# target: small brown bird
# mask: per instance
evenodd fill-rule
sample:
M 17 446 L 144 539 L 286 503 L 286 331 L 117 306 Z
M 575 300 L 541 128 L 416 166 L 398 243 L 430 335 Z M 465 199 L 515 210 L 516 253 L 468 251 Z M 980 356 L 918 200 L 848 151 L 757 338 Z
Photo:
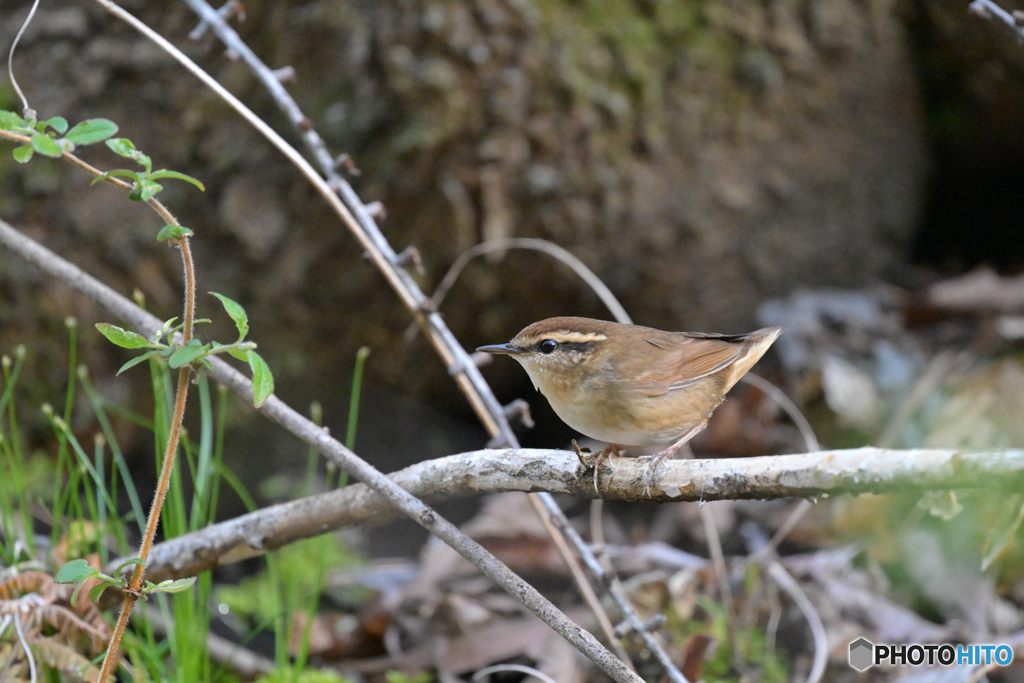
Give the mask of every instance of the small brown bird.
M 556 317 L 537 322 L 520 331 L 509 343 L 479 347 L 478 351 L 510 355 L 524 367 L 536 388 L 548 399 L 556 414 L 571 427 L 589 437 L 612 444 L 609 450 L 617 452 L 619 446 L 641 447 L 672 444 L 655 455 L 647 474 L 647 488 L 652 487 L 658 465 L 703 429 L 727 393 L 762 356 L 783 330 L 774 326 L 746 334 L 730 335 L 663 331 L 651 328 L 577 317 Z

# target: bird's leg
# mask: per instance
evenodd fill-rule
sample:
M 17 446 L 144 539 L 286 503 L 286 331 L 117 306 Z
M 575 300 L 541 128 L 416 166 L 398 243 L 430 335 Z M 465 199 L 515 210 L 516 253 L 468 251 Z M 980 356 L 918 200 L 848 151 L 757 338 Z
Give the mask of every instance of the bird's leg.
M 651 489 L 654 485 L 657 473 L 657 469 L 664 460 L 672 458 L 682 446 L 703 430 L 706 426 L 706 422 L 697 425 L 691 429 L 679 440 L 664 450 L 652 456 L 652 460 L 645 475 L 645 486 L 644 495 L 648 496 Z
M 585 452 L 579 447 L 575 439 L 572 439 L 572 445 L 575 453 L 582 466 L 589 469 L 593 461 L 594 455 L 587 447 L 586 452 Z
M 600 496 L 599 483 L 599 476 L 600 466 L 608 456 L 612 454 L 617 457 L 620 457 L 620 453 L 619 446 L 615 444 L 611 444 L 611 445 L 602 450 L 597 456 L 594 462 L 594 480 L 595 492 L 599 498 Z

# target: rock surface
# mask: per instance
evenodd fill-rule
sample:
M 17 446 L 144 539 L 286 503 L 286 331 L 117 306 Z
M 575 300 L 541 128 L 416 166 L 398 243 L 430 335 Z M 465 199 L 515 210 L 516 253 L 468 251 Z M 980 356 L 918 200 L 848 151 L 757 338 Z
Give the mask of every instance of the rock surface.
M 761 300 L 801 287 L 853 285 L 870 281 L 903 261 L 920 209 L 926 162 L 921 108 L 904 30 L 891 0 L 715 1 L 683 3 L 642 0 L 385 0 L 318 0 L 304 3 L 246 2 L 247 20 L 237 28 L 270 67 L 294 66 L 297 82 L 287 85 L 335 152 L 350 152 L 363 175 L 352 180 L 365 201 L 380 200 L 389 213 L 382 226 L 397 251 L 413 243 L 424 255 L 428 293 L 461 251 L 483 239 L 512 236 L 544 237 L 573 251 L 617 293 L 638 322 L 672 329 L 744 330 Z M 224 292 L 247 305 L 255 337 L 280 374 L 282 392 L 303 401 L 346 379 L 357 346 L 373 346 L 372 380 L 468 412 L 426 344 L 401 341 L 410 318 L 343 228 L 290 166 L 195 79 L 93 3 L 80 1 L 41 10 L 15 57 L 15 69 L 40 116 L 109 117 L 160 166 L 190 173 L 207 184 L 205 195 L 172 180 L 162 197 L 196 234 L 195 248 L 202 289 Z M 0 214 L 125 292 L 140 286 L 159 315 L 176 316 L 180 273 L 175 254 L 152 240 L 160 226 L 147 212 L 89 184 L 78 170 L 43 159 L 20 167 L 0 154 Z M 530 321 L 557 314 L 607 315 L 565 268 L 529 251 L 471 265 L 443 308 L 453 329 L 467 345 L 504 340 Z M 188 43 L 195 20 L 182 4 L 129 2 L 126 6 L 181 47 L 280 131 L 286 129 L 272 101 L 240 63 L 227 60 L 211 36 Z M 8 45 L 29 3 L 0 7 L 0 45 Z M 40 311 L 24 298 L 0 312 L 4 328 Z M 89 149 L 86 158 L 108 169 L 119 161 L 103 149 Z M 288 378 L 320 377 L 325 385 L 289 388 Z M 500 383 L 523 380 L 510 367 L 495 371 Z M 230 324 L 222 320 L 211 328 L 213 338 L 230 337 Z M 5 264 L 0 271 L 5 288 L 17 271 Z M 0 105 L 15 108 L 5 87 Z

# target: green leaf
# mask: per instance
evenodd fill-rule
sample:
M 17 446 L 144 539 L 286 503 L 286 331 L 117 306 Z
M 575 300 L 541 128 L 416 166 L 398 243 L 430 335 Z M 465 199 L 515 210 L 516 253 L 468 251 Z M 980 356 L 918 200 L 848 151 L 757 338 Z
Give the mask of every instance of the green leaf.
M 133 565 L 140 565 L 144 566 L 145 562 L 140 558 L 131 558 L 118 566 L 114 573 L 116 575 L 120 575 L 126 567 Z
M 156 333 L 152 339 L 153 343 L 158 343 L 161 338 L 173 332 L 174 328 L 174 323 L 177 319 L 177 317 L 173 317 L 170 319 L 165 321 L 161 329 Z
M 111 584 L 106 582 L 102 582 L 97 585 L 90 590 L 88 594 L 90 601 L 94 602 L 98 602 L 100 597 L 105 590 L 111 586 Z
M 105 144 L 113 151 L 120 156 L 132 159 L 135 157 L 136 149 L 133 143 L 128 138 L 113 138 L 106 140 Z
M 20 163 L 27 163 L 32 157 L 34 153 L 34 150 L 31 144 L 26 144 L 12 150 L 14 159 Z
M 127 362 L 117 371 L 116 375 L 119 375 L 125 371 L 146 360 L 156 354 L 159 350 L 154 349 L 132 359 Z
M 43 132 L 47 126 L 51 127 L 58 133 L 63 135 L 68 130 L 68 123 L 66 119 L 60 116 L 56 116 L 44 121 L 40 122 L 39 127 L 40 132 Z
M 202 344 L 197 340 L 193 339 L 189 343 L 174 350 L 169 359 L 169 366 L 173 369 L 180 368 L 191 363 L 199 357 L 207 353 L 208 347 Z
M 138 183 L 142 174 L 122 169 L 114 169 L 94 178 L 91 182 L 91 186 L 104 180 L 109 177 L 114 177 L 118 176 L 131 178 L 134 182 Z
M 228 350 L 228 354 L 237 359 L 243 362 L 248 362 L 249 358 L 248 355 L 248 351 L 240 350 L 236 348 Z
M 233 300 L 225 296 L 215 292 L 209 293 L 218 298 L 222 304 L 226 312 L 235 324 L 239 332 L 239 342 L 245 337 L 249 329 L 247 319 L 247 315 L 243 307 Z
M 178 226 L 167 224 L 158 233 L 157 237 L 158 241 L 164 241 L 169 239 L 180 240 L 186 237 L 195 234 L 191 230 L 183 226 Z
M 167 177 L 182 180 L 192 184 L 202 191 L 206 191 L 204 185 L 196 178 L 171 170 L 164 169 L 153 172 L 149 177 L 155 179 Z
M 6 110 L 0 110 L 0 130 L 6 130 L 10 131 L 23 129 L 27 122 L 15 112 Z
M 68 140 L 77 145 L 86 145 L 98 143 L 109 138 L 117 132 L 118 126 L 112 121 L 105 119 L 89 119 L 79 123 L 66 134 L 64 139 Z
M 143 336 L 138 334 L 107 323 L 97 323 L 96 327 L 100 333 L 104 335 L 111 342 L 123 348 L 133 349 L 140 348 L 146 348 L 150 346 L 149 341 Z
M 50 157 L 60 157 L 62 153 L 61 148 L 54 139 L 42 134 L 36 134 L 31 137 L 31 144 L 35 151 Z
M 163 189 L 161 185 L 148 179 L 144 179 L 130 192 L 129 197 L 137 201 L 147 202 Z M 134 199 L 131 194 L 137 191 L 138 199 Z
M 58 571 L 54 578 L 54 582 L 67 584 L 79 582 L 99 573 L 98 570 L 90 566 L 86 560 L 82 559 L 75 559 L 63 565 Z
M 274 387 L 274 381 L 273 376 L 268 366 L 262 357 L 255 352 L 250 350 L 247 354 L 249 364 L 253 374 L 253 401 L 254 407 L 259 408 L 269 397 L 273 393 Z
M 189 589 L 196 581 L 198 577 L 190 577 L 176 580 L 166 580 L 159 583 L 146 592 L 154 592 L 175 593 L 182 592 Z

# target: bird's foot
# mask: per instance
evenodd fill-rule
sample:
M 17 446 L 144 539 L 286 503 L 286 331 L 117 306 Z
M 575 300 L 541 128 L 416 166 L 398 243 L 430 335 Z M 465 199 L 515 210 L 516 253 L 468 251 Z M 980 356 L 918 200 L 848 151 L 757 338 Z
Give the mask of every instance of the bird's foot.
M 609 455 L 615 455 L 617 458 L 620 454 L 619 447 L 614 444 L 595 454 L 589 451 L 589 448 L 585 451 L 579 447 L 575 440 L 571 441 L 577 456 L 583 466 L 588 469 L 593 468 L 593 479 L 596 496 L 600 497 L 599 476 L 602 463 L 606 460 Z
M 653 455 L 644 476 L 644 497 L 649 498 L 652 490 L 658 477 L 658 470 L 662 462 L 674 455 L 675 451 L 670 449 L 665 450 Z
M 658 475 L 658 469 L 662 462 L 675 456 L 681 447 L 701 431 L 705 428 L 706 424 L 699 424 L 690 429 L 682 438 L 664 450 L 653 455 L 651 462 L 645 474 L 644 479 L 645 486 L 644 491 L 644 497 L 649 497 L 653 488 Z
M 605 448 L 598 454 L 594 463 L 594 472 L 593 477 L 596 496 L 600 497 L 599 476 L 601 464 L 611 455 L 618 457 L 620 456 L 619 446 L 614 444 Z

